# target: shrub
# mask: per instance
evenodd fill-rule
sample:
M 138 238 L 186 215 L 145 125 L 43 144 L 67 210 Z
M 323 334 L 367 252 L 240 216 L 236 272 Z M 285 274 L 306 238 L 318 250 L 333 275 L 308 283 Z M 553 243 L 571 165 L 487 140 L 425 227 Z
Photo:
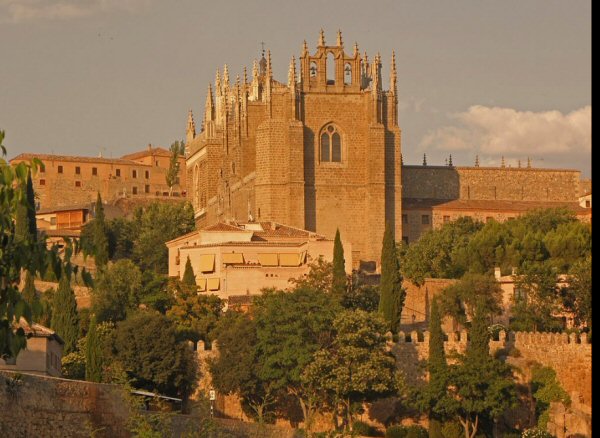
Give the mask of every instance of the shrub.
M 528 429 L 523 432 L 521 436 L 523 438 L 552 438 L 554 437 L 550 433 L 536 427 L 533 428 L 529 429 Z
M 405 427 L 401 425 L 393 425 L 389 427 L 388 427 L 386 431 L 385 436 L 387 438 L 406 438 L 406 436 L 407 432 Z
M 378 430 L 372 426 L 364 422 L 360 421 L 355 421 L 352 426 L 352 430 L 354 434 L 359 435 L 372 437 L 373 436 L 380 436 Z
M 428 438 L 428 434 L 427 430 L 423 427 L 418 425 L 412 425 L 407 428 L 406 438 Z
M 449 421 L 444 424 L 442 428 L 442 434 L 444 438 L 462 438 L 464 435 L 464 431 L 462 426 L 456 421 Z

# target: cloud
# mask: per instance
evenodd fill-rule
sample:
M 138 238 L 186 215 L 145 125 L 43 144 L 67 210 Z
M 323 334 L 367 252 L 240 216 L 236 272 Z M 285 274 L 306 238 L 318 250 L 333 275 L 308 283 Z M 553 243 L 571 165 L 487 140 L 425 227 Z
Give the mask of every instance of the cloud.
M 0 0 L 0 16 L 8 18 L 1 21 L 8 21 L 14 23 L 19 23 L 43 20 L 66 20 L 84 17 L 112 10 L 125 10 L 131 12 L 138 8 L 140 4 L 145 2 L 145 0 Z
M 476 105 L 463 112 L 450 116 L 457 122 L 453 125 L 442 127 L 425 135 L 420 143 L 420 149 L 453 152 L 464 152 L 468 151 L 486 156 L 491 163 L 497 161 L 497 157 L 504 156 L 508 158 L 537 157 L 547 157 L 551 161 L 560 162 L 561 158 L 570 159 L 576 157 L 590 156 L 591 150 L 591 106 L 586 106 L 566 114 L 556 111 L 535 112 L 514 110 L 510 108 L 490 107 Z

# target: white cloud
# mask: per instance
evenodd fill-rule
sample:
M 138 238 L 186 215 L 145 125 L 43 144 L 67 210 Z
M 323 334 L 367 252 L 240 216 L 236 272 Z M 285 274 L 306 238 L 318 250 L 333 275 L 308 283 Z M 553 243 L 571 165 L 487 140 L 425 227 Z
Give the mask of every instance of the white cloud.
M 131 12 L 138 8 L 140 4 L 147 0 L 0 0 L 0 16 L 5 18 L 1 21 L 7 21 L 15 23 L 20 23 L 41 20 L 66 20 L 89 16 L 99 13 L 114 10 L 126 10 Z
M 571 159 L 577 156 L 583 158 L 591 154 L 591 106 L 586 106 L 566 114 L 556 111 L 535 112 L 514 110 L 510 108 L 490 107 L 476 105 L 463 112 L 450 116 L 457 121 L 454 126 L 446 126 L 429 133 L 421 140 L 420 149 L 452 152 L 465 151 L 486 156 L 493 163 L 501 156 L 508 158 L 545 157 L 550 161 L 559 162 L 561 158 Z

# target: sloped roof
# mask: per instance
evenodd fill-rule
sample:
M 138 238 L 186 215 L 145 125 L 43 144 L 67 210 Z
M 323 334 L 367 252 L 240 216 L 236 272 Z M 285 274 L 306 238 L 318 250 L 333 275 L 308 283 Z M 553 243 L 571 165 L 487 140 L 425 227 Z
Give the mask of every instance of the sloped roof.
M 160 147 L 154 147 L 146 149 L 140 151 L 129 154 L 124 155 L 120 158 L 128 160 L 134 160 L 142 158 L 149 156 L 158 156 L 171 157 L 171 152 L 164 148 Z
M 42 337 L 51 338 L 55 339 L 59 343 L 64 345 L 64 342 L 60 336 L 56 332 L 51 329 L 40 324 L 36 323 L 29 324 L 24 318 L 20 318 L 19 322 L 16 326 L 23 329 L 27 337 Z
M 145 165 L 140 163 L 125 159 L 117 158 L 92 157 L 80 156 L 55 155 L 51 154 L 26 153 L 21 153 L 12 159 L 11 162 L 16 161 L 28 161 L 36 158 L 42 161 L 62 161 L 71 162 L 94 163 L 116 164 L 135 165 Z

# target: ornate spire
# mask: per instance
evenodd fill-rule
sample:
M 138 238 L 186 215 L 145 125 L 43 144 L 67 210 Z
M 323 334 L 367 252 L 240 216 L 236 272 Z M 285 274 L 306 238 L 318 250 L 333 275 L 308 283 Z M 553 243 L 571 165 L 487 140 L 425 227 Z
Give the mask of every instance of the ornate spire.
M 253 63 L 253 72 L 252 70 L 253 81 L 256 79 L 258 79 L 259 73 L 258 61 L 255 59 Z
M 319 36 L 318 45 L 320 47 L 325 46 L 325 41 L 324 30 L 321 28 Z
M 223 76 L 223 85 L 225 89 L 228 89 L 229 87 L 229 75 L 228 68 L 227 64 L 224 65 Z
M 292 56 L 289 67 L 288 76 L 288 87 L 293 88 L 291 87 L 295 87 L 296 81 L 296 65 L 295 58 L 296 57 Z
M 338 29 L 337 36 L 337 40 L 336 42 L 338 47 L 343 47 L 342 33 L 340 29 Z
M 302 55 L 300 56 L 304 57 L 308 55 L 308 46 L 306 40 L 304 40 L 302 50 Z
M 475 160 L 475 167 L 479 167 L 480 165 L 479 161 L 479 157 L 480 156 L 476 155 Z
M 267 50 L 267 57 L 266 70 L 266 74 L 269 79 L 272 78 L 272 70 L 271 55 L 270 50 Z
M 248 82 L 247 77 L 247 70 L 246 66 L 244 66 L 243 71 L 243 85 L 246 86 Z
M 353 54 L 355 57 L 359 55 L 359 47 L 357 42 L 355 42 L 354 45 L 354 50 Z
M 452 155 L 450 153 L 448 161 L 448 165 L 449 167 L 453 167 Z
M 206 129 L 206 122 L 211 121 L 213 120 L 214 108 L 213 98 L 211 85 L 209 83 L 208 87 L 206 100 L 205 105 L 204 126 Z
M 216 73 L 215 82 L 215 90 L 218 97 L 221 93 L 221 82 L 220 73 L 218 69 L 217 69 Z
M 188 118 L 186 130 L 186 143 L 188 143 L 192 141 L 195 137 L 196 133 L 195 128 L 195 124 L 192 111 L 190 108 L 188 115 Z
M 396 66 L 395 55 L 395 51 L 392 51 L 391 65 L 390 72 L 390 91 L 395 94 L 397 93 L 397 77 Z
M 423 157 L 423 166 L 427 166 L 427 162 L 426 155 L 424 152 Z
M 505 160 L 503 155 L 501 158 L 501 167 L 504 168 L 505 166 Z

